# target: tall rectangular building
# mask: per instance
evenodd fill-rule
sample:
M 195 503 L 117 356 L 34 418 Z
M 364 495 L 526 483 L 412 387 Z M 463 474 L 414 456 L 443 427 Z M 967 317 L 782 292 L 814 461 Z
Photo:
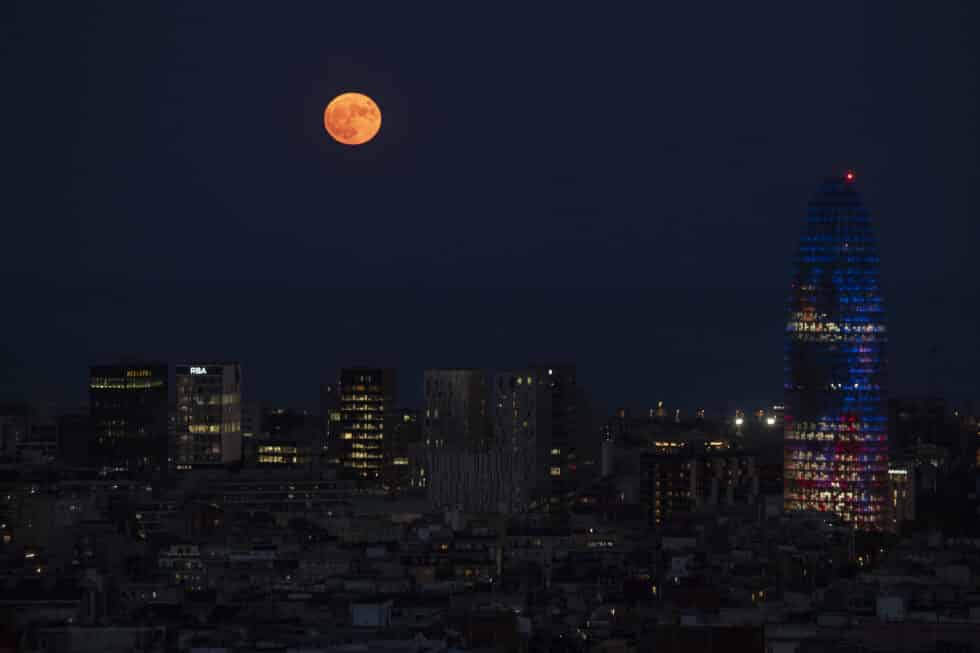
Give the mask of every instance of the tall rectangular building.
M 199 363 L 176 366 L 176 412 L 174 462 L 178 470 L 188 470 L 201 467 L 229 465 L 240 463 L 242 459 L 241 408 L 241 364 L 234 362 L 218 363 Z
M 168 451 L 168 366 L 163 363 L 91 365 L 89 377 L 89 408 L 94 440 L 92 461 L 103 466 L 133 471 L 166 467 Z
M 59 461 L 63 464 L 73 466 L 86 466 L 91 465 L 95 447 L 93 445 L 94 433 L 90 414 L 84 413 L 70 413 L 61 415 L 58 419 L 58 453 Z M 161 464 L 165 463 L 166 458 L 161 458 Z M 166 451 L 166 440 L 163 447 Z
M 322 438 L 320 451 L 318 455 L 329 464 L 339 464 L 336 447 L 331 448 L 334 441 L 339 439 L 339 430 L 342 419 L 340 407 L 340 387 L 338 382 L 321 384 L 320 391 L 320 415 L 322 420 L 321 429 Z
M 537 464 L 535 489 L 538 496 L 554 502 L 573 489 L 571 480 L 572 468 L 578 452 L 580 440 L 579 433 L 578 405 L 579 401 L 575 367 L 570 365 L 541 365 L 527 370 L 536 381 L 538 434 L 536 445 Z
M 387 431 L 389 438 L 385 445 L 383 485 L 391 491 L 402 492 L 417 487 L 422 467 L 421 453 L 425 450 L 421 448 L 421 424 L 418 410 L 405 408 L 396 408 L 389 416 L 386 426 L 391 424 Z
M 533 365 L 526 368 L 490 370 L 428 370 L 425 377 L 426 413 L 423 437 L 432 454 L 432 473 L 451 468 L 439 463 L 448 456 L 435 453 L 440 449 L 449 449 L 474 455 L 483 452 L 494 455 L 487 458 L 474 458 L 474 468 L 490 468 L 506 459 L 513 488 L 508 488 L 504 502 L 519 509 L 534 503 L 558 502 L 571 488 L 570 476 L 575 469 L 582 436 L 577 407 L 579 402 L 575 368 L 570 365 Z M 479 496 L 478 487 L 459 491 L 461 496 Z M 469 475 L 461 474 L 453 487 L 464 487 Z
M 524 499 L 527 503 L 533 500 L 556 501 L 569 489 L 569 457 L 575 454 L 578 441 L 580 424 L 577 415 L 576 367 L 569 365 L 534 365 L 523 369 L 495 371 L 491 385 L 492 417 L 495 439 L 519 457 L 525 482 Z
M 21 402 L 5 402 L 0 404 L 0 462 L 11 463 L 17 462 L 17 453 L 20 443 L 30 440 L 34 412 L 29 404 Z
M 395 369 L 346 368 L 341 370 L 339 382 L 339 420 L 334 437 L 329 444 L 331 458 L 335 457 L 338 463 L 349 476 L 381 483 L 387 445 L 392 435 L 392 417 L 397 395 Z
M 487 446 L 491 435 L 486 393 L 487 373 L 477 369 L 429 369 L 424 372 L 425 417 L 424 426 L 427 445 L 433 447 L 454 447 L 483 448 Z

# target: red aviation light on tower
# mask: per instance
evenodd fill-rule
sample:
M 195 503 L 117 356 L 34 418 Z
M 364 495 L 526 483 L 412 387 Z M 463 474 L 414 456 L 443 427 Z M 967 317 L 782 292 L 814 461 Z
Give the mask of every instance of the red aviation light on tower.
M 847 170 L 845 174 L 845 179 L 848 183 L 853 182 L 855 178 L 855 174 L 853 170 Z

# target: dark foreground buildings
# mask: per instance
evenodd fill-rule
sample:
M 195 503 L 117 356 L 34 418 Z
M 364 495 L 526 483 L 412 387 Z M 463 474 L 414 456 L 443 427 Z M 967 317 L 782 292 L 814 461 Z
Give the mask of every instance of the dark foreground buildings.
M 427 476 L 430 495 L 439 503 L 475 507 L 490 511 L 517 512 L 530 506 L 553 509 L 595 472 L 599 442 L 592 430 L 589 402 L 577 379 L 575 366 L 567 364 L 537 364 L 515 369 L 426 369 L 424 381 L 426 405 L 423 430 L 428 462 Z
M 784 500 L 786 510 L 832 511 L 862 530 L 881 530 L 889 524 L 887 503 L 888 442 L 885 345 L 887 340 L 884 309 L 879 280 L 879 258 L 869 216 L 855 187 L 852 172 L 842 177 L 826 179 L 809 204 L 808 215 L 795 260 L 795 268 L 788 305 L 785 359 L 785 419 Z

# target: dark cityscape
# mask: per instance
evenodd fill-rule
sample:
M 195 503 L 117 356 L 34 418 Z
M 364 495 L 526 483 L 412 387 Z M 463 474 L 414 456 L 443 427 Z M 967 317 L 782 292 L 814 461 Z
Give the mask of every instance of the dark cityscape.
M 4 306 L 0 331 L 0 653 L 545 653 L 980 653 L 980 322 L 978 77 L 980 7 L 971 2 L 681 3 L 657 5 L 172 2 L 13 2 L 0 11 Z

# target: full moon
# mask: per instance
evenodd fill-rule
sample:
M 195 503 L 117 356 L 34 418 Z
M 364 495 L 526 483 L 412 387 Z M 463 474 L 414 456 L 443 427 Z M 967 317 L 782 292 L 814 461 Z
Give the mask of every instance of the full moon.
M 371 140 L 379 131 L 381 124 L 381 112 L 377 104 L 368 96 L 358 93 L 348 92 L 340 95 L 331 100 L 324 110 L 324 126 L 329 135 L 337 142 L 348 145 L 361 145 Z

